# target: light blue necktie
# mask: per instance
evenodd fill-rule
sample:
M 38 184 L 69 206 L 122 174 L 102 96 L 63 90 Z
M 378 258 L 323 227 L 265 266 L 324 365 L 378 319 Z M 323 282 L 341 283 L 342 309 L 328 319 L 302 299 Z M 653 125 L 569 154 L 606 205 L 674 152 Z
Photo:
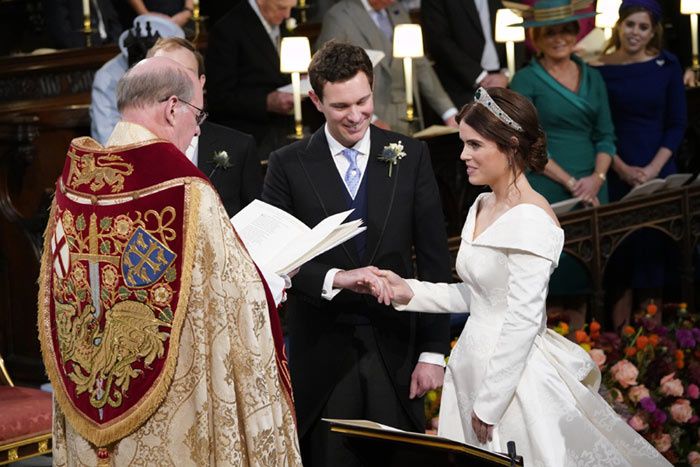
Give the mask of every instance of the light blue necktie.
M 353 199 L 355 198 L 361 179 L 361 174 L 357 162 L 357 157 L 360 153 L 356 150 L 351 148 L 342 149 L 343 156 L 347 159 L 350 164 L 345 174 L 344 181 Z
M 391 22 L 388 17 L 388 15 L 384 9 L 380 11 L 374 11 L 374 17 L 375 23 L 387 38 L 391 42 L 393 35 L 393 27 Z

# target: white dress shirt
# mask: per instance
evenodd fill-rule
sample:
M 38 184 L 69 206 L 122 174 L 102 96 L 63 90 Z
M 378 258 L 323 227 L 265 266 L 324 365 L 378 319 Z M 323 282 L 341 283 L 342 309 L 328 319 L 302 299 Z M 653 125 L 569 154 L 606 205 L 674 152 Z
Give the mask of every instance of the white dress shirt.
M 275 48 L 279 54 L 280 34 L 280 29 L 279 25 L 273 25 L 269 24 L 262 14 L 256 0 L 248 0 L 251 7 L 259 18 Z
M 489 71 L 500 70 L 500 63 L 493 38 L 493 34 L 491 28 L 491 21 L 488 0 L 474 0 L 475 6 L 478 12 L 481 25 L 485 41 L 484 47 L 481 60 L 482 71 L 477 78 L 474 84 L 476 86 L 485 78 Z
M 340 144 L 331 134 L 326 123 L 323 128 L 328 142 L 329 151 L 332 156 L 340 177 L 349 193 L 351 197 L 352 195 L 345 181 L 345 175 L 350 164 L 342 152 L 346 147 Z M 358 152 L 357 161 L 357 166 L 361 173 L 361 181 L 365 174 L 371 145 L 369 128 L 363 136 L 352 148 Z M 342 289 L 333 288 L 333 284 L 335 276 L 342 269 L 332 268 L 326 274 L 322 288 L 322 298 L 331 301 Z M 443 354 L 431 352 L 422 352 L 419 357 L 419 362 L 434 364 L 443 367 L 445 366 L 445 359 Z

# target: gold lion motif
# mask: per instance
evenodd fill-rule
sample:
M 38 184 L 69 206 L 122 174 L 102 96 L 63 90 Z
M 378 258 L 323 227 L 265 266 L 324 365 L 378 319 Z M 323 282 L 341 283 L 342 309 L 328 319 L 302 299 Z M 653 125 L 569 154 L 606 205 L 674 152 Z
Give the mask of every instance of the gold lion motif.
M 139 376 L 143 371 L 132 367 L 137 360 L 143 361 L 144 366 L 148 369 L 156 358 L 162 358 L 164 354 L 164 342 L 169 338 L 169 333 L 159 331 L 159 326 L 170 327 L 168 323 L 155 318 L 151 309 L 141 302 L 128 300 L 117 304 L 106 312 L 104 329 L 100 331 L 98 320 L 94 315 L 94 306 L 86 305 L 80 314 L 76 314 L 76 309 L 72 304 L 56 303 L 57 331 L 60 351 L 63 363 L 72 362 L 72 371 L 67 375 L 76 385 L 76 396 L 89 391 L 91 405 L 99 410 L 107 404 L 113 407 L 121 406 L 123 394 L 128 391 L 131 379 Z
M 79 156 L 71 149 L 67 154 L 71 161 L 70 169 L 68 175 L 68 184 L 72 189 L 84 184 L 90 184 L 90 188 L 94 191 L 100 190 L 106 185 L 110 186 L 112 194 L 123 190 L 125 178 L 124 177 L 132 174 L 134 169 L 130 163 L 124 162 L 121 156 L 113 154 L 102 155 L 95 157 L 95 155 L 90 153 Z

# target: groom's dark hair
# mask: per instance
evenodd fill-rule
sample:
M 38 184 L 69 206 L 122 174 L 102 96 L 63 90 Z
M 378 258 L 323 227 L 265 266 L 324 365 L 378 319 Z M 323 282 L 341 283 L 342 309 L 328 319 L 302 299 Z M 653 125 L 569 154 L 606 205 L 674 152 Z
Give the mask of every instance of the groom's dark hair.
M 334 83 L 348 81 L 360 72 L 364 72 L 371 88 L 373 84 L 373 69 L 371 61 L 363 48 L 346 43 L 330 40 L 322 46 L 320 50 L 315 53 L 308 68 L 310 84 L 319 99 L 323 100 L 323 87 L 328 82 Z

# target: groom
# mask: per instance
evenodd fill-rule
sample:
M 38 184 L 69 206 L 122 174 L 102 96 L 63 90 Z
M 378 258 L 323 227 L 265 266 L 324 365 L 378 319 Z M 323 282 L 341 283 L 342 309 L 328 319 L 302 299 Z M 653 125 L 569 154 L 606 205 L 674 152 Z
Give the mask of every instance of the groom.
M 311 227 L 330 215 L 353 208 L 350 218 L 363 218 L 366 232 L 304 265 L 294 278 L 288 304 L 289 357 L 303 460 L 306 466 L 362 465 L 320 418 L 368 419 L 412 431 L 424 431 L 423 393 L 442 385 L 444 374 L 444 354 L 448 349 L 448 320 L 441 315 L 400 313 L 352 290 L 370 274 L 369 265 L 393 270 L 404 277 L 414 277 L 412 254 L 415 247 L 418 277 L 435 282 L 450 281 L 451 273 L 442 208 L 426 144 L 370 125 L 373 107 L 371 62 L 362 48 L 331 41 L 316 53 L 309 68 L 312 102 L 325 117 L 327 123 L 309 138 L 292 144 L 270 154 L 262 199 L 289 212 Z M 396 161 L 391 165 L 378 157 L 383 154 Z M 391 145 L 399 142 L 403 148 Z

